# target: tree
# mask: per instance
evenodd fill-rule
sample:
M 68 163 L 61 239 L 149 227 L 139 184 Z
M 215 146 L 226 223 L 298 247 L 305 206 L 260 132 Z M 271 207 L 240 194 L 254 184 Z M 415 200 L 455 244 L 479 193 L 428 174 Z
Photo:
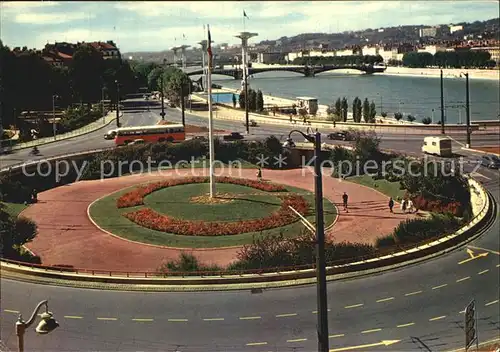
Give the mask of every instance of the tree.
M 156 67 L 151 71 L 150 72 L 147 78 L 147 85 L 150 90 L 155 91 L 160 89 L 160 78 L 163 74 L 164 70 L 160 67 Z
M 394 118 L 398 121 L 402 119 L 403 117 L 402 113 L 398 112 L 394 114 Z
M 249 111 L 255 111 L 256 109 L 256 93 L 253 89 L 249 89 L 248 94 L 248 107 Z
M 257 91 L 256 104 L 256 109 L 258 112 L 262 112 L 264 109 L 264 101 L 263 94 L 261 90 L 259 90 Z
M 342 117 L 342 102 L 341 98 L 338 98 L 335 102 L 335 106 L 334 113 L 337 117 Z
M 236 95 L 234 94 L 233 93 L 232 98 L 233 108 L 236 108 L 237 98 L 236 100 Z
M 191 82 L 189 78 L 186 73 L 179 69 L 175 67 L 169 67 L 164 70 L 163 75 L 163 81 L 165 88 L 165 94 L 169 100 L 179 103 L 181 98 L 181 94 L 182 92 L 182 97 L 186 97 L 189 93 L 191 86 Z
M 245 96 L 245 92 L 246 91 L 242 90 L 239 95 L 239 105 L 241 109 L 245 109 L 245 103 L 246 101 Z
M 71 84 L 75 93 L 75 97 L 88 104 L 89 109 L 92 102 L 99 100 L 101 95 L 102 81 L 104 62 L 101 54 L 96 49 L 89 45 L 80 45 L 75 51 L 71 62 L 70 69 Z
M 422 118 L 422 123 L 428 125 L 429 123 L 430 125 L 432 121 L 430 117 L 426 117 Z
M 12 258 L 16 259 L 16 254 L 18 254 L 21 246 L 34 239 L 37 233 L 37 227 L 34 222 L 24 217 L 15 218 L 6 212 L 3 204 L 0 203 L 0 248 L 2 248 L 2 255 L 7 258 Z
M 410 122 L 412 122 L 416 120 L 416 118 L 412 115 L 411 114 L 407 116 L 407 120 Z
M 387 118 L 387 113 L 385 112 L 381 112 L 381 116 L 385 118 L 386 116 Z
M 353 117 L 353 121 L 355 122 L 359 122 L 357 120 L 357 102 L 359 98 L 357 97 L 355 97 L 352 104 Z
M 370 115 L 369 113 L 370 121 L 368 122 L 372 123 L 375 123 L 376 111 L 376 106 L 374 102 L 372 101 L 370 104 Z
M 342 114 L 343 121 L 345 122 L 347 121 L 348 111 L 348 102 L 346 98 L 344 96 L 341 102 Z
M 366 97 L 363 103 L 363 109 L 362 113 L 365 123 L 369 123 L 370 121 L 370 104 L 367 98 Z

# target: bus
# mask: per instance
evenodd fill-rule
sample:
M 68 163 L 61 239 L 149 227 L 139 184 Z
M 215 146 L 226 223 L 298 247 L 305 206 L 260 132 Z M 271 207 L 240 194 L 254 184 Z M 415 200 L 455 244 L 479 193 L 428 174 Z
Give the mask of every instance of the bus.
M 116 130 L 115 143 L 117 146 L 126 145 L 135 140 L 140 139 L 144 141 L 153 143 L 158 142 L 177 142 L 185 140 L 185 130 L 183 124 L 172 124 L 168 125 L 160 125 L 146 126 L 126 127 L 120 128 Z

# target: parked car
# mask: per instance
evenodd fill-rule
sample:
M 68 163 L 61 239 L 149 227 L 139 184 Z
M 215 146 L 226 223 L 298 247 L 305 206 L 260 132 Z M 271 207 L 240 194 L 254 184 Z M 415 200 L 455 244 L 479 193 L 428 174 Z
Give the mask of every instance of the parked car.
M 500 158 L 494 155 L 485 155 L 481 157 L 481 165 L 491 169 L 500 169 Z
M 337 140 L 348 141 L 352 140 L 352 137 L 350 133 L 346 131 L 341 131 L 337 132 L 331 133 L 327 135 L 327 138 L 331 140 Z
M 223 136 L 223 139 L 228 141 L 235 140 L 240 140 L 245 138 L 240 134 L 242 133 L 236 132 L 231 132 L 230 134 L 226 135 Z
M 249 122 L 249 126 L 252 127 L 258 127 L 258 125 L 256 121 L 254 120 L 250 120 Z M 243 125 L 246 126 L 246 122 L 244 122 Z

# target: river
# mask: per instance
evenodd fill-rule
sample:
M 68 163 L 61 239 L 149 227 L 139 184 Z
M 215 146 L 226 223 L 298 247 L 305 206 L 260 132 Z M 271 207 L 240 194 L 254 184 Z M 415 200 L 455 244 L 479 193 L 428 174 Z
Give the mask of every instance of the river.
M 299 96 L 317 97 L 321 105 L 333 104 L 336 99 L 344 96 L 348 99 L 350 108 L 353 99 L 357 96 L 363 100 L 367 98 L 374 101 L 377 107 L 377 112 L 384 111 L 391 115 L 399 110 L 405 116 L 411 114 L 419 121 L 424 117 L 433 117 L 436 123 L 440 118 L 440 79 L 433 77 L 418 77 L 329 73 L 323 73 L 315 77 L 304 77 L 295 73 L 281 72 L 267 72 L 258 74 L 249 79 L 251 89 L 259 89 L 265 94 L 286 98 L 294 99 Z M 493 120 L 499 118 L 500 94 L 499 82 L 495 80 L 470 79 L 470 94 L 471 120 Z M 455 78 L 444 78 L 444 95 L 446 122 L 451 123 L 465 123 L 465 79 Z M 213 75 L 213 82 L 229 88 L 240 88 L 241 82 L 225 76 Z

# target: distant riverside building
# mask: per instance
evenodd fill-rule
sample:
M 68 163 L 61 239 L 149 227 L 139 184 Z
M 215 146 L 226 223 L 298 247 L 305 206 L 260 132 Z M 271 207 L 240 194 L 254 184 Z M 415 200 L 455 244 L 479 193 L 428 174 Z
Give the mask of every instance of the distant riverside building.
M 452 33 L 463 30 L 463 26 L 461 25 L 450 25 L 449 28 L 450 34 L 454 34 Z
M 437 28 L 435 27 L 429 27 L 425 28 L 421 28 L 419 31 L 419 36 L 420 38 L 427 37 L 436 37 L 437 33 Z
M 54 66 L 65 66 L 69 65 L 77 48 L 83 45 L 90 45 L 103 55 L 103 59 L 121 59 L 121 55 L 119 50 L 116 46 L 113 41 L 108 41 L 106 42 L 89 42 L 91 43 L 80 42 L 76 44 L 63 42 L 57 42 L 53 44 L 47 43 L 44 48 L 39 52 L 44 60 Z
M 432 54 L 432 55 L 436 54 L 436 52 L 446 51 L 447 49 L 447 48 L 442 46 L 436 45 L 428 45 L 423 48 L 419 48 L 417 51 L 417 52 L 422 53 L 426 52 Z
M 364 46 L 362 49 L 362 55 L 369 55 L 374 56 L 379 54 L 379 47 L 371 46 Z
M 485 51 L 491 54 L 491 60 L 493 60 L 496 62 L 497 66 L 500 64 L 500 47 L 496 46 L 497 47 L 474 47 L 470 48 L 470 50 L 475 51 Z

